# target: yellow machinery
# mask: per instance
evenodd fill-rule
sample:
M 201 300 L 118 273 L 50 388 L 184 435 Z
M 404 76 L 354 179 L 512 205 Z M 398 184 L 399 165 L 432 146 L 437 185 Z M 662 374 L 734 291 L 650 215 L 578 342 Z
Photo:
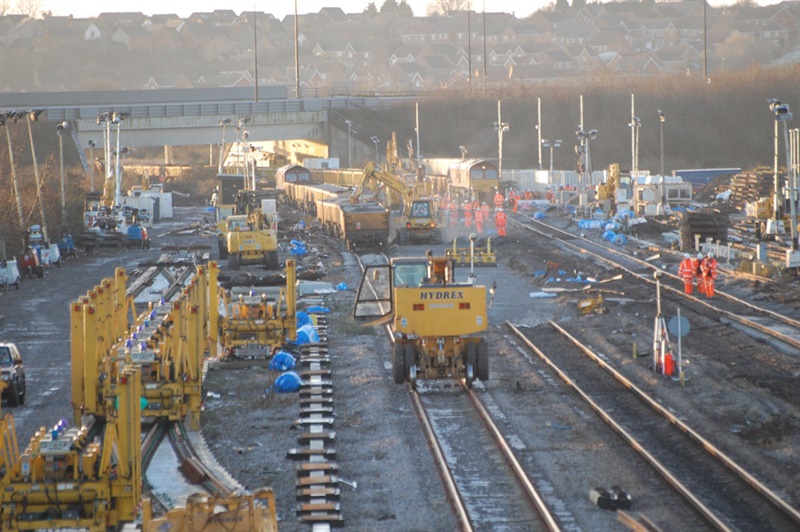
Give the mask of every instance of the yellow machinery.
M 167 530 L 178 531 L 229 532 L 278 532 L 274 495 L 271 489 L 262 488 L 253 494 L 226 498 L 214 498 L 203 495 L 196 495 L 189 498 L 185 507 L 172 509 L 163 517 L 152 518 L 152 508 L 149 500 L 145 500 L 142 508 L 143 520 L 142 532 L 158 532 Z
M 399 177 L 382 169 L 373 162 L 369 162 L 365 167 L 361 179 L 350 199 L 351 203 L 360 203 L 363 191 L 372 183 L 378 185 L 382 184 L 387 188 L 386 199 L 387 207 L 391 209 L 392 201 L 391 197 L 392 193 L 400 197 L 403 206 L 404 222 L 403 226 L 397 229 L 396 238 L 397 244 L 404 245 L 422 241 L 433 244 L 438 244 L 442 242 L 442 233 L 436 222 L 439 217 L 437 200 L 429 197 L 420 197 L 420 192 L 416 184 L 409 184 Z
M 43 427 L 34 435 L 25 451 L 19 456 L 8 417 L 4 418 L 2 449 L 5 473 L 0 480 L 0 530 L 77 529 L 100 532 L 134 520 L 141 497 L 141 384 L 140 369 L 108 356 L 117 331 L 127 329 L 124 281 L 124 270 L 119 268 L 115 279 L 105 279 L 82 299 L 71 304 L 72 350 L 80 353 L 81 365 L 76 367 L 73 356 L 73 387 L 77 381 L 81 390 L 91 374 L 92 381 L 88 387 L 92 393 L 76 405 L 76 423 L 74 428 L 67 428 L 67 420 L 62 420 L 49 430 Z M 83 418 L 87 406 L 103 414 Z M 101 444 L 94 437 L 101 434 Z
M 237 269 L 243 264 L 254 263 L 262 263 L 268 269 L 277 269 L 279 266 L 277 234 L 259 208 L 246 215 L 242 214 L 227 216 L 226 225 L 227 260 L 230 268 Z
M 457 265 L 478 266 L 497 266 L 496 257 L 491 245 L 491 239 L 487 238 L 485 246 L 476 247 L 474 244 L 474 239 L 470 238 L 470 247 L 458 247 L 457 239 L 453 239 L 452 243 L 452 247 L 446 250 L 446 256 L 452 258 Z
M 252 358 L 269 357 L 272 353 L 273 349 L 285 345 L 287 340 L 296 340 L 296 260 L 286 260 L 286 286 L 279 288 L 277 295 L 270 298 L 266 290 L 249 290 L 247 294 L 232 295 L 233 289 L 225 293 L 224 301 L 225 315 L 220 318 L 221 342 L 225 354 L 241 358 Z
M 376 323 L 391 322 L 396 339 L 393 356 L 393 371 L 395 383 L 400 384 L 408 380 L 414 387 L 417 379 L 464 378 L 470 388 L 475 378 L 485 381 L 489 378 L 488 346 L 484 339 L 474 335 L 487 329 L 486 287 L 467 283 L 457 283 L 454 279 L 454 260 L 447 257 L 433 257 L 430 253 L 424 258 L 393 258 L 391 264 L 367 266 L 360 285 L 354 309 L 354 317 L 377 319 Z

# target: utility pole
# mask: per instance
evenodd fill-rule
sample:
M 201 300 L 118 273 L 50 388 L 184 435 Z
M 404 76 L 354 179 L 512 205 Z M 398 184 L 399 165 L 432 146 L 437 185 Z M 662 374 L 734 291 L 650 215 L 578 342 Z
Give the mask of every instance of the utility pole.
M 483 0 L 483 92 L 485 95 L 487 88 L 487 68 L 486 45 L 486 19 L 485 4 L 485 0 Z
M 6 123 L 7 116 L 0 115 L 0 125 L 5 125 L 8 146 L 9 154 L 9 158 L 16 202 L 19 224 L 20 230 L 21 232 L 25 230 L 25 226 L 24 217 L 19 188 L 13 151 L 11 135 L 10 134 L 10 125 Z
M 294 58 L 295 62 L 295 80 L 296 98 L 300 98 L 299 66 L 299 46 L 298 19 L 297 0 L 295 0 L 294 5 L 295 10 L 294 11 L 295 16 L 294 19 L 294 28 L 295 54 Z
M 472 78 L 471 73 L 471 0 L 468 4 L 467 14 L 468 32 L 468 78 L 468 88 L 471 93 L 472 88 L 471 81 Z
M 541 98 L 537 96 L 537 123 L 536 128 L 538 132 L 538 168 L 540 172 L 542 169 L 542 138 L 541 115 Z
M 57 124 L 57 132 L 59 143 L 60 169 L 60 178 L 62 217 L 63 231 L 67 231 L 67 214 L 65 198 L 65 182 L 64 167 L 63 144 L 63 136 L 69 124 L 69 123 L 65 121 Z
M 43 202 L 41 182 L 36 155 L 35 154 L 35 147 L 32 134 L 31 122 L 37 120 L 40 111 L 31 111 L 26 113 L 26 119 L 31 149 L 37 193 L 37 197 L 38 201 L 41 220 L 43 241 L 48 241 L 45 212 Z M 27 228 L 22 227 L 23 231 Z

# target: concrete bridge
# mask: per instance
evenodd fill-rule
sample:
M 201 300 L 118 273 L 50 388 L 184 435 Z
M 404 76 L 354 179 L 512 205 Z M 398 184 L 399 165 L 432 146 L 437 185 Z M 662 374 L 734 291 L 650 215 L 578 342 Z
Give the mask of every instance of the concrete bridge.
M 97 122 L 100 116 L 121 113 L 124 118 L 120 124 L 111 126 L 112 140 L 118 126 L 125 147 L 218 144 L 222 139 L 221 121 L 228 120 L 231 131 L 243 118 L 248 120 L 246 127 L 250 141 L 305 139 L 330 145 L 337 134 L 348 131 L 345 117 L 338 113 L 352 110 L 386 108 L 398 102 L 408 100 L 408 96 L 375 96 L 327 95 L 318 97 L 290 98 L 288 88 L 284 86 L 258 87 L 258 97 L 252 88 L 169 89 L 130 91 L 96 91 L 41 93 L 0 93 L 0 113 L 41 110 L 40 119 L 55 122 L 69 121 L 72 135 L 80 151 L 87 148 L 91 140 L 100 148 L 103 144 L 105 124 Z M 236 141 L 236 134 L 229 130 L 225 142 Z

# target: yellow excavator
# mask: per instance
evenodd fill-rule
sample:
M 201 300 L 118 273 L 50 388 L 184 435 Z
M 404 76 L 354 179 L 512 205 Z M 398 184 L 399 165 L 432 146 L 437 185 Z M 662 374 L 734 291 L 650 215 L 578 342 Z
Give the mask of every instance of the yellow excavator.
M 398 196 L 402 205 L 403 223 L 396 231 L 396 242 L 399 246 L 422 242 L 433 244 L 440 244 L 443 238 L 441 230 L 437 222 L 439 215 L 437 201 L 431 197 L 421 197 L 415 184 L 409 184 L 402 178 L 392 173 L 382 169 L 375 162 L 370 162 L 365 166 L 360 180 L 350 198 L 350 203 L 361 203 L 363 192 L 373 186 L 373 194 L 377 197 L 381 185 L 386 189 L 383 201 L 386 207 L 391 209 Z

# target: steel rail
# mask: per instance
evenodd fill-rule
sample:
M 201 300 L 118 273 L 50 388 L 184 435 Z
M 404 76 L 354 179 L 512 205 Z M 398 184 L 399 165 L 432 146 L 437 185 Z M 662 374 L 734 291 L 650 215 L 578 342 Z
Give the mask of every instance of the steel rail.
M 210 470 L 198 457 L 186 434 L 185 428 L 181 422 L 171 422 L 168 428 L 169 439 L 174 451 L 182 464 L 190 464 L 199 473 L 204 477 L 200 483 L 209 494 L 218 497 L 229 497 L 234 490 L 229 487 Z
M 800 332 L 797 337 L 790 336 L 758 323 L 748 318 L 718 307 L 706 301 L 684 293 L 683 290 L 661 283 L 661 289 L 690 300 L 734 321 L 772 337 L 796 349 L 800 349 Z M 656 281 L 649 276 L 638 273 L 609 258 L 578 245 L 515 220 L 511 220 L 515 225 L 554 240 L 580 253 L 586 253 L 606 263 L 627 273 L 633 277 L 648 284 L 655 285 Z M 683 281 L 679 277 L 659 269 L 648 262 L 576 235 L 571 234 L 565 231 L 548 225 L 528 217 L 533 222 L 553 231 L 566 235 L 572 240 L 581 240 L 587 244 L 600 248 L 605 252 L 614 255 L 620 255 L 626 260 L 634 262 L 653 271 L 658 271 L 674 280 Z M 716 291 L 719 296 L 767 317 L 800 330 L 800 321 L 765 308 L 754 305 L 737 297 L 724 292 Z
M 555 532 L 560 530 L 558 524 L 538 491 L 517 459 L 502 433 L 474 391 L 467 388 L 465 381 L 461 380 L 460 383 L 487 430 L 489 431 L 518 483 L 525 493 L 527 497 L 549 531 Z
M 440 477 L 443 483 L 447 497 L 459 522 L 462 531 L 467 532 L 473 531 L 469 515 L 452 473 L 448 465 L 442 449 L 420 397 L 416 391 L 408 387 L 409 395 L 411 399 L 413 410 L 422 424 L 424 434 L 431 450 Z
M 791 506 L 732 459 L 697 432 L 679 419 L 578 340 L 553 321 L 548 321 L 551 326 L 597 364 L 673 425 L 692 439 L 711 455 L 790 519 L 800 525 L 800 512 Z M 507 326 L 513 331 L 520 340 L 558 374 L 561 379 L 581 396 L 602 419 L 618 433 L 664 477 L 698 512 L 719 530 L 729 530 L 728 526 L 721 521 L 712 510 L 703 503 L 665 467 L 589 396 L 543 352 L 513 324 L 506 322 Z

